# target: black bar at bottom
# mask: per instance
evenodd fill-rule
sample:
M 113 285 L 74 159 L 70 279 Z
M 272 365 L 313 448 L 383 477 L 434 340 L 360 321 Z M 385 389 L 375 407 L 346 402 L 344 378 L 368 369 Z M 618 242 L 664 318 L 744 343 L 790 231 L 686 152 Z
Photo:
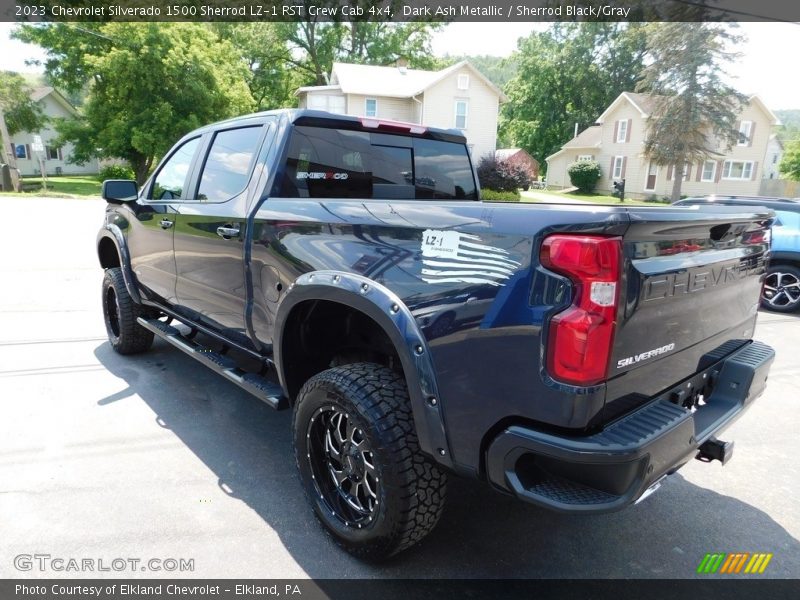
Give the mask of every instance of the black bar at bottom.
M 312 600 L 390 600 L 395 598 L 406 600 L 421 598 L 434 600 L 498 598 L 556 600 L 567 598 L 599 600 L 666 600 L 708 598 L 733 599 L 758 597 L 776 600 L 800 598 L 800 580 L 760 579 L 758 575 L 734 576 L 707 575 L 700 579 L 682 580 L 649 579 L 595 580 L 453 580 L 383 579 L 315 580 L 153 579 L 61 579 L 57 580 L 13 579 L 0 579 L 0 597 L 4 600 L 32 599 L 39 600 L 174 600 L 179 599 L 262 600 L 274 598 Z

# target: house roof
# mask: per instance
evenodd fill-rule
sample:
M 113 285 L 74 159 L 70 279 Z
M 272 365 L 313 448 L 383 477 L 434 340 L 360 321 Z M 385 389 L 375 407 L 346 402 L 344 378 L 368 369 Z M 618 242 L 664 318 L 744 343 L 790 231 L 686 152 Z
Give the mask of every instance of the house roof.
M 507 148 L 505 149 L 497 149 L 495 152 L 495 158 L 498 160 L 505 160 L 513 156 L 522 150 L 519 148 Z
M 602 124 L 607 116 L 612 112 L 623 102 L 628 102 L 638 110 L 642 118 L 648 118 L 654 108 L 655 102 L 655 96 L 647 94 L 628 92 L 622 92 L 608 107 L 599 117 L 596 122 Z
M 548 160 L 562 153 L 568 149 L 587 149 L 600 147 L 601 143 L 601 127 L 598 125 L 592 125 L 586 129 L 577 136 L 565 143 L 560 150 L 549 156 L 544 160 Z
M 507 100 L 503 92 L 490 81 L 468 61 L 462 61 L 438 72 L 404 68 L 343 63 L 334 63 L 331 71 L 330 86 L 308 86 L 299 88 L 296 93 L 337 89 L 346 94 L 371 95 L 389 97 L 408 98 L 418 95 L 459 69 L 466 68 L 470 70 L 485 84 L 497 94 L 501 103 Z
M 30 98 L 35 102 L 38 102 L 49 96 L 51 96 L 60 104 L 74 116 L 78 114 L 77 109 L 56 89 L 50 86 L 41 86 L 33 89 L 30 94 Z
M 623 92 L 618 96 L 600 116 L 596 122 L 603 123 L 606 117 L 622 102 L 626 101 L 639 111 L 642 118 L 649 118 L 655 108 L 656 102 L 658 96 L 650 94 L 627 92 Z M 778 125 L 780 122 L 776 115 L 771 111 L 757 94 L 747 94 L 748 102 L 757 104 L 768 117 L 773 125 Z

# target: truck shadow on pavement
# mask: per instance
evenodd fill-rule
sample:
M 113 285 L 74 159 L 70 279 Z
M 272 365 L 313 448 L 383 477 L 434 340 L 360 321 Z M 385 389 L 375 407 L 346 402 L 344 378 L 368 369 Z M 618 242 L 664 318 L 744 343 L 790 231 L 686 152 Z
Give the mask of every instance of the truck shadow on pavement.
M 800 543 L 766 513 L 737 499 L 694 485 L 678 474 L 671 476 L 657 493 L 640 504 L 610 515 L 583 516 L 561 515 L 533 507 L 491 490 L 486 484 L 450 477 L 447 505 L 440 524 L 421 545 L 379 566 L 361 563 L 337 548 L 314 518 L 298 480 L 291 443 L 291 411 L 276 412 L 180 352 L 157 340 L 151 353 L 130 357 L 117 356 L 106 342 L 95 349 L 95 356 L 111 373 L 127 382 L 129 388 L 97 401 L 99 409 L 112 403 L 141 398 L 157 416 L 153 427 L 167 428 L 217 476 L 219 489 L 233 501 L 245 502 L 280 538 L 283 548 L 263 548 L 266 557 L 286 551 L 311 578 L 694 578 L 696 568 L 706 552 L 770 552 L 775 554 L 764 576 L 797 578 L 800 573 Z M 221 557 L 212 574 L 225 576 L 225 557 Z M 280 577 L 286 574 L 267 571 L 250 573 L 252 577 Z M 166 464 L 164 477 L 175 477 Z

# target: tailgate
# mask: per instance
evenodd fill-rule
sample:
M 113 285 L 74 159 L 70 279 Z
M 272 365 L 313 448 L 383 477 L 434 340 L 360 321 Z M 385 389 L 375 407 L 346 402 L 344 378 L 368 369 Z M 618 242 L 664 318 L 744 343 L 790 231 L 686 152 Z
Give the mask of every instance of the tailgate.
M 617 324 L 609 370 L 606 418 L 627 410 L 695 373 L 699 370 L 749 341 L 753 333 L 768 253 L 771 210 L 750 207 L 708 207 L 689 206 L 670 208 L 630 208 L 631 225 L 623 238 L 624 271 Z

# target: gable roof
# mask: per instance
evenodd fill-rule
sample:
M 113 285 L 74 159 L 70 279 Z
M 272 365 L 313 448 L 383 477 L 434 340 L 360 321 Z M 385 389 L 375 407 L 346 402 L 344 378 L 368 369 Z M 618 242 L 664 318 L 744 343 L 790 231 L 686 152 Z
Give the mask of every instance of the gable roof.
M 639 111 L 642 118 L 648 118 L 654 108 L 655 100 L 654 96 L 647 94 L 628 92 L 622 92 L 608 107 L 595 122 L 602 124 L 607 116 L 617 108 L 622 102 L 627 102 Z
M 639 111 L 642 118 L 649 118 L 655 108 L 656 100 L 658 96 L 650 94 L 627 92 L 623 92 L 618 96 L 600 116 L 596 122 L 602 124 L 607 116 L 617 108 L 619 104 L 626 101 Z M 749 94 L 747 96 L 749 103 L 757 105 L 768 117 L 773 125 L 778 125 L 780 122 L 776 115 L 771 111 L 757 94 Z
M 30 94 L 30 98 L 35 102 L 39 102 L 43 100 L 48 96 L 52 96 L 54 100 L 65 108 L 68 112 L 74 116 L 78 115 L 77 109 L 56 89 L 50 86 L 41 86 L 33 89 Z
M 601 129 L 600 125 L 592 125 L 586 129 L 577 136 L 573 138 L 564 144 L 561 149 L 546 158 L 547 161 L 569 149 L 587 149 L 600 147 L 601 143 Z
M 459 69 L 467 68 L 499 97 L 500 102 L 505 102 L 507 99 L 503 92 L 470 63 L 465 60 L 439 71 L 429 71 L 404 68 L 344 63 L 334 63 L 331 71 L 330 86 L 307 86 L 299 88 L 296 94 L 312 91 L 320 91 L 328 89 L 337 89 L 346 94 L 371 95 L 387 97 L 408 98 L 418 95 Z

